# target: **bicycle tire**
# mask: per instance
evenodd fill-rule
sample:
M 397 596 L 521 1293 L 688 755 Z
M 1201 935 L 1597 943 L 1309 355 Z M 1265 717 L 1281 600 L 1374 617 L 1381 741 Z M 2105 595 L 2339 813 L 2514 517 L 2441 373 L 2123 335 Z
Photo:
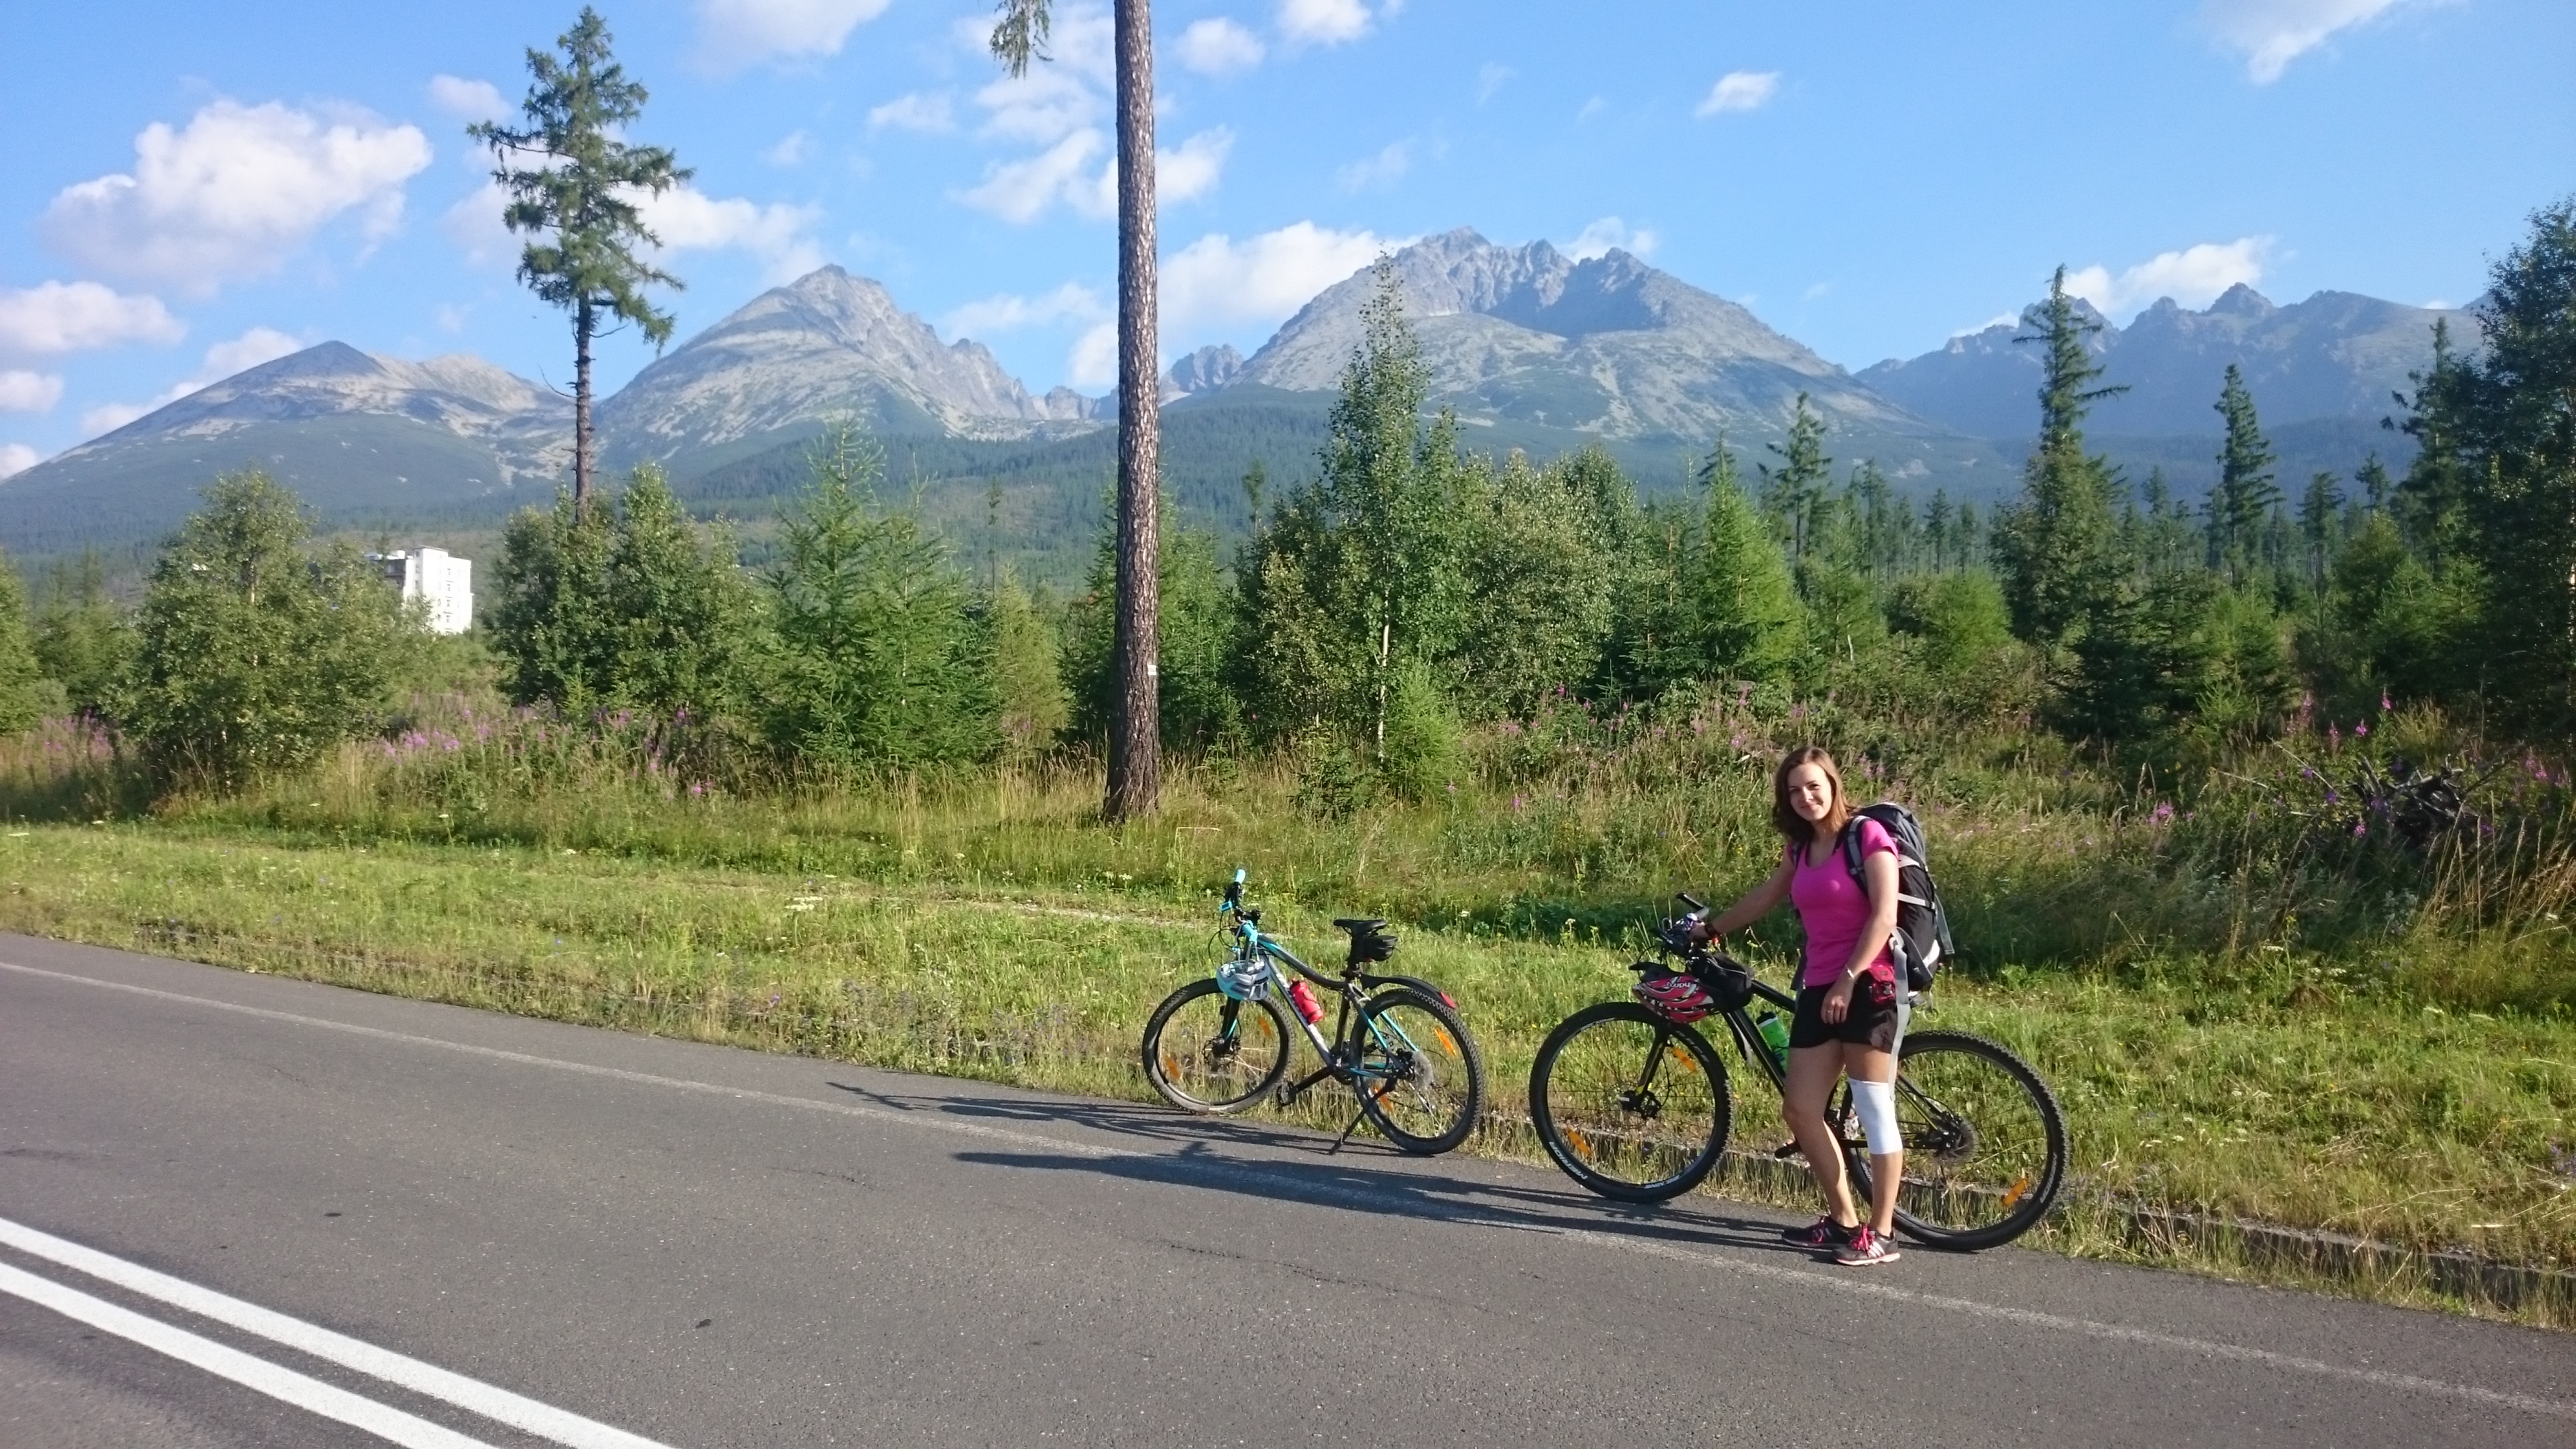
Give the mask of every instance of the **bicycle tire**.
M 1908 1035 L 1901 1046 L 1897 1109 L 1908 1155 L 1895 1220 L 1900 1231 L 1926 1246 L 1967 1252 L 2011 1242 L 2037 1225 L 2050 1210 L 2065 1181 L 2069 1149 L 2061 1108 L 2044 1080 L 2016 1054 L 1992 1040 L 1961 1031 L 1929 1030 Z M 1843 1133 L 1856 1201 L 1866 1203 L 1872 1190 L 1866 1145 L 1848 1129 Z M 1849 1124 L 1847 1085 L 1834 1121 Z
M 1284 1011 L 1272 996 L 1242 1003 L 1225 997 L 1215 980 L 1203 978 L 1179 988 L 1156 1007 L 1146 1026 L 1139 1049 L 1148 1084 L 1169 1104 L 1194 1113 L 1222 1115 L 1243 1111 L 1260 1104 L 1284 1076 L 1293 1056 L 1294 1031 Z M 1165 1041 L 1175 1022 L 1181 1022 L 1182 1041 Z M 1199 1009 L 1208 997 L 1218 997 L 1213 1010 Z M 1230 1022 L 1224 1008 L 1234 1007 Z
M 1483 1108 L 1484 1084 L 1480 1050 L 1461 1016 L 1437 997 L 1407 984 L 1378 990 L 1368 998 L 1356 1026 L 1353 1088 L 1370 1123 L 1398 1149 L 1413 1155 L 1437 1155 L 1459 1146 L 1474 1129 Z M 1376 1029 L 1383 1022 L 1399 1029 L 1393 1045 Z M 1417 1013 L 1427 1020 L 1404 1020 Z
M 1731 1129 L 1732 1096 L 1722 1058 L 1693 1028 L 1664 1020 L 1634 1002 L 1606 1002 L 1573 1014 L 1542 1043 L 1533 1062 L 1528 1098 L 1534 1130 L 1547 1154 L 1569 1177 L 1599 1195 L 1627 1202 L 1660 1202 L 1695 1188 L 1722 1159 Z M 1692 1113 L 1666 1124 L 1666 1108 L 1645 1065 L 1667 1061 L 1669 1049 L 1679 1049 L 1685 1070 L 1696 1069 L 1677 1097 Z

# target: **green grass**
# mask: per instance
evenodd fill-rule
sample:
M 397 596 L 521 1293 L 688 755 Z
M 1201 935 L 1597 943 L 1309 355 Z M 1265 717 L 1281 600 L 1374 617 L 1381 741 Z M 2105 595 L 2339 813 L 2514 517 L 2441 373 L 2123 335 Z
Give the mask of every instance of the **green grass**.
M 1475 775 L 1425 801 L 1380 800 L 1336 821 L 1301 813 L 1289 763 L 1222 759 L 1174 767 L 1157 817 L 1121 828 L 1097 820 L 1098 775 L 1075 759 L 940 779 L 775 786 L 673 762 L 639 731 L 567 731 L 450 702 L 424 705 L 406 736 L 349 748 L 322 768 L 229 798 L 168 800 L 145 814 L 99 740 L 57 727 L 1 747 L 0 871 L 0 927 L 571 1021 L 1118 1097 L 1144 1094 L 1134 1044 L 1152 1004 L 1216 960 L 1215 887 L 1239 863 L 1292 946 L 1329 956 L 1329 915 L 1379 913 L 1406 925 L 1400 968 L 1438 980 L 1460 1000 L 1484 1045 L 1499 1113 L 1516 1112 L 1536 1043 L 1571 1010 L 1625 992 L 1643 933 L 1671 889 L 1739 890 L 1776 860 L 1765 768 L 1787 723 L 1716 705 L 1660 726 L 1558 722 L 1478 735 Z M 2513 833 L 2474 857 L 2360 855 L 2280 783 L 2209 781 L 2177 812 L 2023 739 L 1982 743 L 1882 727 L 1857 790 L 1896 789 L 1924 806 L 1970 957 L 1943 980 L 1929 1024 L 1993 1034 L 2041 1067 L 2068 1109 L 2078 1181 L 2043 1241 L 2074 1251 L 2228 1268 L 2226 1252 L 2134 1239 L 2108 1205 L 2137 1204 L 2255 1219 L 2536 1266 L 2576 1267 L 2576 953 L 2555 919 L 2569 877 L 2546 781 L 2490 812 Z M 1777 1105 L 1757 1078 L 1739 1105 L 1740 1145 L 1770 1146 Z M 1796 940 L 1785 915 L 1758 932 L 1752 955 L 1777 982 Z M 2379 733 L 2422 749 L 2439 722 L 2390 720 Z M 2344 1289 L 2423 1299 L 2404 1274 Z M 2566 1305 L 2525 1316 L 2576 1323 Z

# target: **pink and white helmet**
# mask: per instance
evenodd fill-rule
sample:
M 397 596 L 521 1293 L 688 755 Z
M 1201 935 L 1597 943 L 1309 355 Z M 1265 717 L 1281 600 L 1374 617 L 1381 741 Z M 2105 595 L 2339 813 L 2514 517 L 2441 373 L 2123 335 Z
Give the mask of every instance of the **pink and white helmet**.
M 1706 1017 L 1716 1009 L 1716 1000 L 1696 976 L 1683 972 L 1674 972 L 1667 974 L 1648 974 L 1632 988 L 1635 998 L 1653 1012 L 1676 1023 L 1689 1023 Z

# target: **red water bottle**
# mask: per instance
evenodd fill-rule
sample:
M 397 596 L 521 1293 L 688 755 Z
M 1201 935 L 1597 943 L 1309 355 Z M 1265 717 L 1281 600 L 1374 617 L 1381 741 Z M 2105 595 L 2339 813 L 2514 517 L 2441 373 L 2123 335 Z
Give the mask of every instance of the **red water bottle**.
M 1310 1025 L 1319 1023 L 1324 1012 L 1311 987 L 1303 979 L 1289 983 L 1288 995 L 1301 1017 Z

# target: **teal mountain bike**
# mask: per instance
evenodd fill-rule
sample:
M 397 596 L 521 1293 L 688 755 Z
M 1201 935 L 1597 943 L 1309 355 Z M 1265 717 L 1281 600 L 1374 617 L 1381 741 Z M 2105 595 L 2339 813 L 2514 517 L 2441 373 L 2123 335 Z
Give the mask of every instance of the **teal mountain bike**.
M 1397 943 L 1384 920 L 1351 918 L 1332 922 L 1350 938 L 1346 961 L 1338 977 L 1306 964 L 1261 929 L 1261 911 L 1243 904 L 1244 871 L 1238 869 L 1219 906 L 1231 940 L 1231 952 L 1213 976 L 1182 986 L 1154 1009 L 1142 1037 L 1142 1065 L 1148 1081 L 1163 1099 L 1187 1111 L 1222 1114 L 1239 1112 L 1268 1101 L 1283 1108 L 1323 1081 L 1341 1082 L 1357 1097 L 1358 1109 L 1334 1150 L 1366 1119 L 1393 1145 L 1409 1154 L 1432 1155 L 1458 1147 L 1474 1128 L 1483 1105 L 1483 1068 L 1477 1047 L 1451 997 L 1424 979 L 1371 972 L 1391 956 Z M 1321 1066 L 1295 1081 L 1285 1081 L 1301 1033 L 1321 1059 Z M 1330 993 L 1338 1001 L 1330 1036 L 1324 1030 L 1325 1005 L 1320 993 Z

